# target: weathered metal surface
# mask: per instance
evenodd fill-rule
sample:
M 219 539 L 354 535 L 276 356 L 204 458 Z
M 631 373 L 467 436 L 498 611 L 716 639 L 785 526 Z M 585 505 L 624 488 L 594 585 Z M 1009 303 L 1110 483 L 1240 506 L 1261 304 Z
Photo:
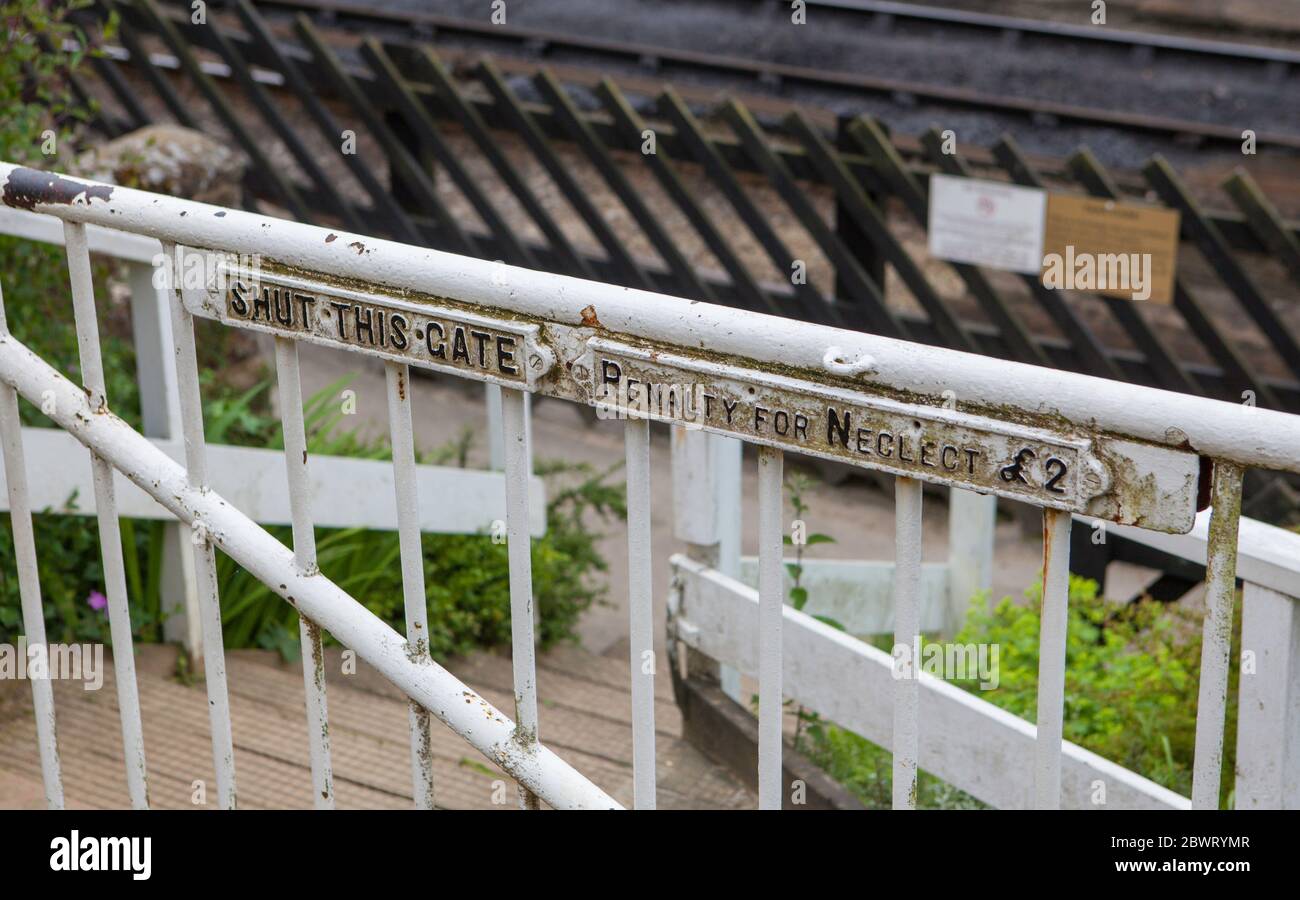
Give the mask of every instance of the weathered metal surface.
M 47 645 L 37 554 L 23 438 L 20 423 L 17 393 L 9 384 L 0 385 L 0 442 L 9 508 L 24 635 L 30 647 Z M 36 729 L 46 804 L 49 809 L 63 809 L 65 805 L 52 685 L 49 679 L 30 678 Z M 0 337 L 8 334 L 3 298 L 0 294 Z
M 545 802 L 558 809 L 620 808 L 617 802 L 546 747 L 535 743 L 526 748 L 518 743 L 515 723 L 435 662 L 412 660 L 407 640 L 322 574 L 304 575 L 295 567 L 292 551 L 216 493 L 191 484 L 186 471 L 112 413 L 95 413 L 82 389 L 65 378 L 14 337 L 0 335 L 0 382 L 6 382 L 32 404 L 52 397 L 50 418 L 158 501 L 181 521 L 197 527 L 207 536 L 206 548 L 214 545 L 369 664 Z M 209 655 L 209 667 L 222 657 Z
M 1071 518 L 1058 511 L 1045 509 L 1043 513 L 1043 538 L 1042 599 L 1039 642 L 1039 663 L 1034 760 L 1034 807 L 1038 809 L 1059 809 L 1061 805 L 1061 774 L 1069 589 L 1069 561 Z
M 758 587 L 759 606 L 758 623 L 759 728 L 758 745 L 758 772 L 759 808 L 765 810 L 782 809 L 783 657 L 782 631 L 784 602 L 782 554 L 783 548 L 783 454 L 778 450 L 760 447 L 758 455 L 758 530 L 759 534 Z
M 923 495 L 922 485 L 915 479 L 898 477 L 895 481 L 895 569 L 893 583 L 893 602 L 895 622 L 893 655 L 895 668 L 893 734 L 892 809 L 915 809 L 917 800 L 919 740 L 919 661 L 911 651 L 920 641 L 920 592 L 923 533 L 922 529 Z
M 412 407 L 409 370 L 405 365 L 385 363 L 385 370 L 399 540 L 406 633 L 412 657 L 418 661 L 430 659 L 427 596 L 424 575 L 424 556 L 420 531 Z M 428 712 L 413 702 L 408 705 L 413 797 L 416 809 L 435 809 L 435 785 L 432 767 L 431 724 Z
M 1052 508 L 1075 511 L 1161 530 L 1185 532 L 1194 522 L 1199 465 L 1196 455 L 1162 448 L 1138 451 L 1073 430 L 1060 432 L 828 386 L 786 376 L 645 349 L 597 338 L 590 341 L 588 354 L 572 365 L 573 377 L 586 380 L 590 400 L 603 414 L 651 418 L 736 436 L 747 441 L 929 481 L 995 494 Z
M 226 677 L 222 617 L 216 569 L 215 547 L 203 520 L 190 519 L 190 538 L 193 553 L 203 644 L 203 660 L 213 758 L 217 787 L 217 807 L 223 809 L 236 809 L 237 793 L 229 695 Z M 193 318 L 184 307 L 180 291 L 172 288 L 168 292 L 184 448 L 184 481 L 189 488 L 205 493 L 209 490 L 207 455 Z M 168 240 L 163 246 L 165 256 L 174 273 L 178 257 L 176 244 Z
M 553 354 L 539 340 L 539 326 L 483 316 L 357 289 L 314 277 L 307 278 L 222 259 L 214 267 L 215 275 L 201 291 L 184 285 L 185 304 L 192 313 L 233 325 L 377 356 L 392 361 L 531 391 L 553 363 Z M 365 253 L 364 243 L 352 242 L 357 254 Z
M 122 734 L 125 771 L 132 808 L 148 809 L 148 783 L 143 730 L 134 661 L 133 639 L 121 534 L 118 518 L 112 468 L 101 456 L 92 453 L 90 458 L 97 515 L 104 583 L 112 642 L 116 651 L 113 657 Z M 93 282 L 85 225 L 65 220 L 65 238 L 83 389 L 92 409 L 99 415 L 107 410 L 106 382 L 101 352 Z
M 1207 542 L 1205 617 L 1203 621 L 1193 768 L 1192 805 L 1194 809 L 1219 809 L 1227 696 L 1231 655 L 1243 472 L 1238 466 L 1217 461 L 1213 475 L 1211 500 L 1212 506 Z
M 278 337 L 275 342 L 276 373 L 284 446 L 284 456 L 289 494 L 295 562 L 300 572 L 309 575 L 318 571 L 307 444 L 297 344 L 291 340 Z M 299 628 L 313 788 L 312 793 L 315 809 L 333 809 L 335 805 L 329 733 L 327 693 L 320 628 L 300 615 Z
M 630 696 L 632 706 L 634 809 L 656 809 L 656 777 L 654 697 L 655 659 L 653 633 L 654 627 L 651 510 L 652 496 L 649 422 L 641 420 L 628 422 L 625 428 L 625 449 L 627 480 L 629 644 L 630 661 Z
M 654 343 L 665 348 L 695 348 L 715 357 L 818 379 L 827 372 L 826 353 L 833 346 L 850 359 L 873 358 L 877 366 L 858 380 L 872 391 L 907 401 L 939 405 L 946 390 L 954 392 L 959 410 L 1018 422 L 1075 424 L 1095 433 L 1281 471 L 1300 472 L 1300 417 L 1272 410 L 1107 381 L 1083 375 L 785 319 L 471 258 L 118 187 L 106 198 L 88 190 L 94 182 L 77 181 L 83 189 L 70 199 L 42 198 L 33 203 L 37 212 L 199 247 L 218 247 L 235 254 L 261 254 L 261 259 L 398 297 L 427 298 L 483 313 L 545 324 L 546 341 L 566 362 L 581 354 L 580 341 L 599 333 Z M 547 394 L 579 400 L 580 392 L 558 367 L 541 385 Z M 0 162 L 0 184 L 26 177 L 24 168 Z

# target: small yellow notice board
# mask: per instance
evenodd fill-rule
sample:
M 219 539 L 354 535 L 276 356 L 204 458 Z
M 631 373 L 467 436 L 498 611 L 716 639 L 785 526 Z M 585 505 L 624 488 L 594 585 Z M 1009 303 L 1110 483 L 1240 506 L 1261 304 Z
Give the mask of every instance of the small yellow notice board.
M 1128 299 L 1169 305 L 1173 300 L 1180 218 L 1177 211 L 1142 205 L 1054 192 L 1047 197 L 1042 282 L 1049 288 L 1087 291 Z

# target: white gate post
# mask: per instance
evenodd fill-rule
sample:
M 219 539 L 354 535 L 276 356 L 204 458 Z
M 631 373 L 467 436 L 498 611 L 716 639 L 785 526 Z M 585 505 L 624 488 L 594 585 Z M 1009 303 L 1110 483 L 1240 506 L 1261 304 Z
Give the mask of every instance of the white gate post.
M 1252 665 L 1241 672 L 1239 692 L 1235 798 L 1236 809 L 1300 809 L 1300 611 L 1297 599 L 1246 581 L 1243 588 L 1242 651 L 1253 654 Z
M 175 353 L 170 325 L 168 291 L 155 286 L 153 279 L 156 268 L 145 262 L 130 262 L 128 266 L 133 334 L 142 418 L 143 435 L 180 440 L 182 433 L 179 393 L 176 378 Z M 163 631 L 165 640 L 181 644 L 195 673 L 204 668 L 193 551 L 189 543 L 190 527 L 169 519 L 164 525 L 163 554 L 160 579 L 161 609 L 165 617 Z
M 712 567 L 718 566 L 720 536 L 716 480 L 717 457 L 709 435 L 697 429 L 672 426 L 672 482 L 675 537 L 687 544 L 688 556 Z
M 718 532 L 718 571 L 736 580 L 740 578 L 741 532 L 743 493 L 742 489 L 743 467 L 743 443 L 736 439 L 718 435 L 709 435 L 709 441 L 713 450 L 715 501 Z M 735 702 L 742 703 L 739 671 L 731 665 L 721 664 L 719 668 L 719 680 L 722 691 Z
M 489 459 L 489 468 L 498 471 L 504 471 L 504 441 L 502 423 L 502 389 L 499 384 L 485 383 L 485 405 L 487 420 Z M 531 437 L 531 394 L 524 393 L 524 431 L 527 436 L 528 452 L 528 471 L 531 478 L 533 471 L 533 453 Z
M 498 384 L 486 383 L 484 387 L 485 391 L 485 407 L 487 422 L 488 445 L 489 453 L 489 466 L 493 471 L 504 471 L 504 441 L 502 425 L 502 389 Z
M 672 428 L 672 468 L 674 523 L 674 535 L 686 544 L 688 556 L 733 578 L 739 578 L 740 561 L 742 493 L 741 488 L 743 443 L 735 439 L 677 426 Z M 733 666 L 719 664 L 717 672 L 721 690 L 735 702 L 746 705 L 742 699 L 739 672 Z
M 951 636 L 961 629 L 971 599 L 977 592 L 992 589 L 992 568 L 996 514 L 996 497 L 952 487 L 949 492 L 948 605 L 944 633 Z

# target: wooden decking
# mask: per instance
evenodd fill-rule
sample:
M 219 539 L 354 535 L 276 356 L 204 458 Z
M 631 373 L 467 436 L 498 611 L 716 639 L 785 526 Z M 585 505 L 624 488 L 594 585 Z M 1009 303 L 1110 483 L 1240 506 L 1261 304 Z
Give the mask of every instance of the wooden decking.
M 232 651 L 227 656 L 240 808 L 309 808 L 312 804 L 301 670 L 268 651 Z M 628 663 L 565 647 L 538 658 L 541 737 L 547 745 L 626 806 L 631 802 L 631 741 Z M 338 648 L 329 653 L 328 696 L 335 791 L 339 808 L 411 808 L 411 783 L 406 703 L 398 691 L 358 660 L 356 674 L 344 675 Z M 203 679 L 187 685 L 176 677 L 175 654 L 169 647 L 141 647 L 137 659 L 151 805 L 157 808 L 212 808 L 215 792 Z M 129 806 L 122 771 L 121 737 L 111 662 L 105 659 L 105 683 L 99 691 L 84 691 L 80 682 L 55 682 L 59 745 L 66 796 L 70 808 L 117 808 Z M 666 677 L 657 679 L 656 718 L 660 808 L 753 808 L 757 799 L 729 772 L 715 765 L 680 739 L 680 718 Z M 514 782 L 436 719 L 433 736 L 438 806 L 451 809 L 514 809 Z M 25 682 L 0 682 L 0 808 L 44 806 L 29 687 Z M 480 653 L 445 663 L 452 672 L 504 711 L 513 712 L 510 661 L 502 655 Z M 194 802 L 197 780 L 207 786 L 207 805 Z

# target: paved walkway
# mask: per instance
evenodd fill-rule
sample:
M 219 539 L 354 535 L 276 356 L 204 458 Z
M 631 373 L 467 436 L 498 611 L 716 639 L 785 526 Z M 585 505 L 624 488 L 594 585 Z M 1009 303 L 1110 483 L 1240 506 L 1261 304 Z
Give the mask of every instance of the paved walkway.
M 313 800 L 300 668 L 283 664 L 273 652 L 232 651 L 227 660 L 240 808 L 310 808 Z M 538 658 L 540 730 L 544 743 L 622 803 L 630 806 L 632 790 L 630 711 L 627 664 L 566 646 Z M 331 745 L 338 807 L 410 809 L 412 802 L 406 703 L 399 692 L 361 662 L 355 675 L 342 676 L 338 648 L 332 648 L 328 679 Z M 187 685 L 175 678 L 175 653 L 165 646 L 142 647 L 137 659 L 151 803 L 154 808 L 194 809 L 195 780 L 206 783 L 209 807 L 215 794 L 203 681 Z M 80 682 L 56 682 L 55 695 L 61 760 L 68 806 L 76 808 L 121 808 L 129 805 L 122 769 L 122 746 L 111 663 L 106 659 L 106 680 L 99 691 L 84 691 Z M 657 679 L 656 716 L 659 808 L 754 808 L 757 799 L 734 777 L 682 741 L 680 720 L 667 677 Z M 437 806 L 450 809 L 514 809 L 514 782 L 468 744 L 435 720 L 433 733 Z M 42 808 L 44 804 L 29 687 L 25 682 L 0 682 L 0 808 Z M 513 711 L 509 658 L 486 652 L 447 662 L 448 668 L 503 711 Z

